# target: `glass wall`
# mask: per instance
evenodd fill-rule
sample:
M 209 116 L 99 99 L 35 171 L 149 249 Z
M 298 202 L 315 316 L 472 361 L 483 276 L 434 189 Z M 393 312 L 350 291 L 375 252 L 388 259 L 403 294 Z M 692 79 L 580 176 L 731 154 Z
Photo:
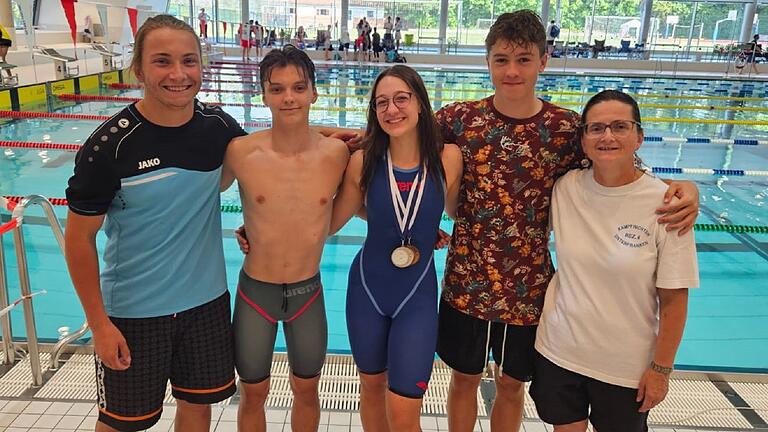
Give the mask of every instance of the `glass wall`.
M 654 0 L 651 24 L 646 47 L 655 54 L 683 56 L 705 60 L 717 60 L 718 54 L 738 47 L 741 24 L 744 14 L 744 3 L 668 0 Z M 558 20 L 561 30 L 558 40 L 562 45 L 577 47 L 604 43 L 606 47 L 633 46 L 640 38 L 642 0 L 550 0 L 550 16 Z M 401 17 L 403 24 L 403 45 L 412 48 L 438 44 L 440 0 L 349 0 L 347 27 L 352 41 L 357 36 L 356 25 L 363 17 L 382 34 L 385 17 Z M 340 37 L 341 0 L 250 0 L 250 18 L 279 33 L 284 33 L 287 41 L 295 35 L 297 27 L 303 27 L 310 45 L 319 32 L 330 28 L 334 42 Z M 541 11 L 540 0 L 449 0 L 446 40 L 449 49 L 480 53 L 489 27 L 501 13 L 525 8 Z M 214 23 L 209 24 L 208 37 L 220 43 L 235 43 L 241 18 L 241 0 L 169 0 L 169 12 L 185 20 L 198 29 L 197 14 L 204 7 Z M 768 21 L 759 19 L 763 6 L 759 4 L 753 33 L 767 34 L 763 39 L 768 40 Z

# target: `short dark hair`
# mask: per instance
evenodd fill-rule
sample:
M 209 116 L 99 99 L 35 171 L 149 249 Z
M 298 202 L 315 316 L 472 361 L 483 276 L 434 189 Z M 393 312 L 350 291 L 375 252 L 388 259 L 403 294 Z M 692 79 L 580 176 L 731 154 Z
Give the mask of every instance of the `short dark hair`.
M 532 44 L 538 47 L 541 55 L 546 54 L 546 30 L 543 25 L 540 17 L 536 12 L 527 9 L 524 9 L 500 15 L 490 28 L 485 40 L 486 54 L 489 54 L 492 47 L 500 40 L 504 40 L 518 46 L 524 46 Z
M 625 104 L 631 107 L 633 120 L 637 122 L 638 131 L 642 130 L 640 125 L 641 121 L 641 116 L 639 106 L 636 100 L 631 96 L 618 90 L 608 89 L 600 92 L 591 97 L 585 105 L 581 115 L 581 122 L 585 124 L 589 112 L 596 104 L 609 101 L 617 101 Z
M 315 67 L 313 62 L 305 52 L 289 44 L 279 49 L 273 49 L 265 56 L 259 64 L 260 74 L 260 84 L 263 92 L 265 89 L 265 82 L 270 81 L 272 69 L 285 67 L 291 65 L 295 66 L 307 83 L 311 84 L 313 89 L 315 89 Z

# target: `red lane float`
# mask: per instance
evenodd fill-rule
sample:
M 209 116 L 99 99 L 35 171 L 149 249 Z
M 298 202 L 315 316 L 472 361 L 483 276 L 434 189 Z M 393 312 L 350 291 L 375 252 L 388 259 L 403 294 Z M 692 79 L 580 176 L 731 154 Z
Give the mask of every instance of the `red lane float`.
M 14 210 L 17 205 L 18 201 L 16 201 L 9 199 L 5 197 L 0 197 L 0 205 L 1 205 L 10 212 Z
M 58 119 L 94 120 L 103 121 L 109 119 L 109 116 L 98 115 L 78 114 L 55 113 L 43 112 L 15 111 L 0 110 L 0 117 L 5 118 L 35 118 Z
M 81 144 L 65 144 L 59 143 L 37 142 L 9 141 L 0 140 L 0 147 L 19 148 L 23 148 L 47 150 L 77 151 L 81 148 Z
M 18 221 L 17 219 L 13 219 L 1 225 L 0 226 L 0 235 L 2 235 L 18 227 Z
M 48 198 L 48 200 L 52 205 L 57 206 L 64 206 L 68 205 L 66 198 Z M 10 195 L 6 196 L 1 197 L 14 205 L 14 207 L 25 197 L 21 196 L 15 196 Z
M 69 94 L 56 95 L 59 99 L 71 101 L 107 101 L 130 102 L 136 102 L 141 100 L 141 98 L 135 97 L 108 96 L 94 95 Z

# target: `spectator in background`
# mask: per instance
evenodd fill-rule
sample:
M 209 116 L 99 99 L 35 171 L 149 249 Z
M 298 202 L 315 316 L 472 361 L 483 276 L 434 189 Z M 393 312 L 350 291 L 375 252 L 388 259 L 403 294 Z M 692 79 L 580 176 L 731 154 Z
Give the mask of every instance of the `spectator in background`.
M 549 24 L 546 29 L 546 36 L 547 52 L 549 55 L 553 54 L 555 41 L 559 35 L 560 29 L 555 20 L 551 20 Z
M 398 16 L 395 21 L 394 25 L 396 48 L 398 50 L 400 49 L 401 31 L 403 27 L 403 22 L 402 22 L 400 17 Z
M 200 32 L 200 37 L 207 39 L 207 24 L 211 17 L 206 13 L 204 8 L 201 8 L 198 16 Z

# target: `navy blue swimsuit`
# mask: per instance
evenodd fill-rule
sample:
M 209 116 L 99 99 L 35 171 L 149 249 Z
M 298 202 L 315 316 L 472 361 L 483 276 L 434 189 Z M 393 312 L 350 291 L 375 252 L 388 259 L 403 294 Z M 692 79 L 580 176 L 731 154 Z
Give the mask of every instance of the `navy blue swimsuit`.
M 420 207 L 410 233 L 411 243 L 419 249 L 420 257 L 418 263 L 406 268 L 398 268 L 393 265 L 390 257 L 393 250 L 401 244 L 401 237 L 391 196 L 386 157 L 378 164 L 366 196 L 368 227 L 366 240 L 353 262 L 350 270 L 346 312 L 349 338 L 355 362 L 362 373 L 375 374 L 388 371 L 389 389 L 399 395 L 419 398 L 423 396 L 431 374 L 437 339 L 437 282 L 433 253 L 445 200 L 444 185 L 428 174 Z M 418 169 L 402 170 L 395 167 L 394 174 L 405 203 Z

